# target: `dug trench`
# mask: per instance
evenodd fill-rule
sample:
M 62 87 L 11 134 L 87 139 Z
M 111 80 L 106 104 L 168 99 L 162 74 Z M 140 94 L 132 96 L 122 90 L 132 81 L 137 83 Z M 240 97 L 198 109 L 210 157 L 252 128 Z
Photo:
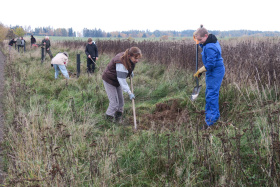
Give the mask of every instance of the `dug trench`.
M 184 123 L 188 122 L 189 116 L 188 110 L 187 109 L 183 109 L 180 105 L 180 101 L 177 99 L 171 99 L 166 102 L 162 103 L 158 103 L 156 104 L 154 112 L 150 114 L 143 114 L 139 116 L 137 116 L 137 119 L 138 129 L 144 129 L 142 130 L 153 129 L 160 129 L 165 128 L 175 132 L 176 128 Z M 130 124 L 133 124 L 133 117 L 130 117 L 128 121 L 129 121 Z

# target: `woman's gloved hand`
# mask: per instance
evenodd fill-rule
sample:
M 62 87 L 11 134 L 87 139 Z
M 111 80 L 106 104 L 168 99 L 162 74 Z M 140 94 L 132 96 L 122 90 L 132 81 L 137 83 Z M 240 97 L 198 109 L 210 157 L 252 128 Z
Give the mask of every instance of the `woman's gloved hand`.
M 129 96 L 130 100 L 135 99 L 135 95 L 132 93 L 130 93 Z

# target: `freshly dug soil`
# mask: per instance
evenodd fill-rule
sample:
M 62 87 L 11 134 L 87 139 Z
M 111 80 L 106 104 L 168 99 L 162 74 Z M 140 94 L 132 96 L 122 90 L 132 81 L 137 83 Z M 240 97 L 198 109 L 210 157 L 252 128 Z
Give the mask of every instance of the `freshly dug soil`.
M 140 117 L 141 121 L 139 123 L 138 121 L 139 127 L 137 128 L 142 129 L 147 129 L 154 128 L 158 129 L 163 127 L 173 131 L 174 129 L 175 131 L 176 127 L 182 124 L 187 122 L 188 118 L 188 112 L 186 109 L 182 110 L 182 109 L 179 105 L 179 101 L 175 99 L 173 100 L 169 100 L 168 102 L 164 103 L 160 103 L 156 104 L 156 110 L 151 114 L 146 114 Z

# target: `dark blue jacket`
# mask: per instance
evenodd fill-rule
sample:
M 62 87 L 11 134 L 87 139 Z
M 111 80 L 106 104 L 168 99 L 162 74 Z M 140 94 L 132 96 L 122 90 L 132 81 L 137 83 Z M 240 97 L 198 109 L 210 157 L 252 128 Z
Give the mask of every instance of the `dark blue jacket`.
M 88 58 L 88 55 L 91 55 L 92 58 L 98 57 L 98 51 L 97 46 L 93 43 L 91 44 L 87 44 L 86 47 L 85 52 Z

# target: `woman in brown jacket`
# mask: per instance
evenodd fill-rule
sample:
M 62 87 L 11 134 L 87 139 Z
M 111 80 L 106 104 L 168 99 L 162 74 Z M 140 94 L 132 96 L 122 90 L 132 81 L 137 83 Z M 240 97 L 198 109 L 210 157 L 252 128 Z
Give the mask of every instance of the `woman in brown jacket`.
M 133 71 L 136 64 L 142 56 L 141 50 L 137 47 L 132 47 L 123 52 L 119 53 L 114 57 L 108 65 L 103 73 L 102 77 L 105 89 L 108 96 L 109 101 L 109 105 L 106 114 L 106 118 L 112 121 L 115 119 L 116 123 L 120 120 L 123 112 L 124 101 L 123 96 L 123 91 L 129 94 L 129 97 L 131 100 L 136 98 L 131 91 L 126 81 L 126 78 L 133 77 Z

